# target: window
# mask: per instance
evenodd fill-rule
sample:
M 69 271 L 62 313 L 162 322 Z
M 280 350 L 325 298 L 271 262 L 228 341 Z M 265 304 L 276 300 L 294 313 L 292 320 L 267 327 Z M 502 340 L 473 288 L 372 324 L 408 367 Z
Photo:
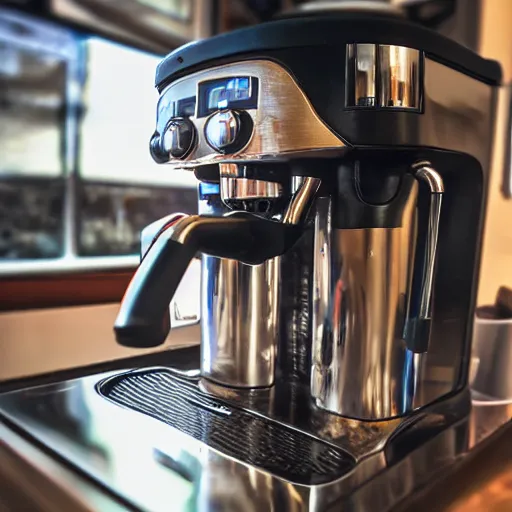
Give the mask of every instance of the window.
M 139 260 L 139 239 L 141 228 L 157 219 L 175 211 L 195 214 L 197 207 L 196 181 L 193 173 L 176 171 L 153 162 L 148 151 L 149 139 L 154 130 L 157 95 L 154 85 L 154 72 L 160 57 L 94 37 L 80 36 L 72 31 L 20 14 L 0 9 L 0 279 L 60 275 L 64 284 L 68 273 L 122 271 L 129 277 Z M 0 297 L 0 310 L 13 298 Z M 86 300 L 93 302 L 97 294 L 91 293 Z M 116 298 L 123 287 L 116 287 Z M 84 287 L 83 278 L 77 286 Z M 13 290 L 4 282 L 3 288 Z
M 190 213 L 196 210 L 196 181 L 193 173 L 186 171 L 177 171 L 155 163 L 151 158 L 148 149 L 149 139 L 154 130 L 158 95 L 154 87 L 154 72 L 159 59 L 145 53 L 131 50 L 107 41 L 91 38 L 84 43 L 86 79 L 83 89 L 82 100 L 83 111 L 79 130 L 80 144 L 78 155 L 78 170 L 81 180 L 81 187 L 78 195 L 80 208 L 78 250 L 81 255 L 125 254 L 138 251 L 139 230 L 154 220 L 175 211 Z

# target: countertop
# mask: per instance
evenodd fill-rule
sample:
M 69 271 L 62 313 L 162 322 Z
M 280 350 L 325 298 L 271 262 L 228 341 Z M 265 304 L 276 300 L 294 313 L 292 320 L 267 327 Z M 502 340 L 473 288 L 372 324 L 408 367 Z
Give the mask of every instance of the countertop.
M 508 512 L 512 511 L 512 422 L 508 422 L 485 442 L 478 449 L 448 471 L 441 474 L 437 480 L 417 494 L 404 502 L 397 512 Z M 512 405 L 509 410 L 512 414 Z
M 0 480 L 16 482 L 19 496 L 24 493 L 45 504 L 51 503 L 52 496 L 59 497 L 59 502 L 35 510 L 69 511 L 70 498 L 78 504 L 74 510 L 143 510 L 160 511 L 175 510 L 168 501 L 170 494 L 174 500 L 181 499 L 184 506 L 190 498 L 191 483 L 163 466 L 156 453 L 171 453 L 188 445 L 187 437 L 164 424 L 130 412 L 109 404 L 94 393 L 94 382 L 109 374 L 93 374 L 88 377 L 51 384 L 0 396 L 0 409 L 6 422 L 1 426 L 0 465 Z M 438 452 L 436 480 L 415 491 L 397 510 L 457 512 L 479 510 L 498 512 L 512 509 L 512 404 L 494 406 L 474 400 L 469 415 L 453 426 L 453 432 L 443 436 L 442 446 L 448 440 L 447 451 Z M 175 364 L 179 358 L 184 371 L 194 370 L 198 355 L 198 346 L 168 352 L 159 356 L 161 365 Z M 130 360 L 125 369 L 155 365 L 154 354 Z M 4 485 L 0 487 L 0 510 L 20 510 L 20 508 L 1 508 L 8 494 Z M 51 482 L 33 487 L 34 475 Z M 42 487 L 55 490 L 43 497 Z M 380 476 L 371 486 L 384 484 Z M 218 461 L 209 460 L 214 469 Z M 114 363 L 120 369 L 122 360 Z M 142 473 L 146 478 L 142 486 Z

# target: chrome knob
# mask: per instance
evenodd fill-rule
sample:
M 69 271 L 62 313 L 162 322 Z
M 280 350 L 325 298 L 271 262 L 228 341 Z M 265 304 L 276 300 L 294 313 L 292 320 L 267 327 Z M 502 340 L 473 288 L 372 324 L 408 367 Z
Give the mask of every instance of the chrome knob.
M 167 125 L 161 140 L 161 145 L 163 153 L 169 154 L 171 158 L 181 159 L 186 157 L 194 146 L 195 140 L 195 128 L 193 124 L 189 119 L 183 118 L 172 118 Z
M 242 148 L 248 141 L 252 132 L 252 120 L 247 113 L 241 113 L 231 110 L 224 110 L 215 113 L 209 118 L 205 126 L 205 136 L 208 144 L 217 151 L 223 153 L 236 151 Z

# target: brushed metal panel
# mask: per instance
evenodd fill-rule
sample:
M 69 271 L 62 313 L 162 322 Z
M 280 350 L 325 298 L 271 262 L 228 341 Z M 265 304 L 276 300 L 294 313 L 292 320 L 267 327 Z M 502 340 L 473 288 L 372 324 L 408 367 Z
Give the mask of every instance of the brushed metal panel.
M 211 163 L 229 160 L 250 160 L 305 151 L 343 148 L 346 144 L 332 132 L 316 113 L 308 99 L 289 73 L 276 63 L 264 60 L 255 60 L 224 65 L 201 71 L 178 80 L 164 90 L 158 103 L 157 131 L 162 134 L 171 115 L 165 111 L 177 100 L 194 96 L 198 97 L 199 83 L 216 79 L 245 76 L 254 77 L 259 79 L 258 108 L 246 110 L 254 122 L 254 131 L 247 145 L 235 154 L 227 156 L 216 152 L 207 144 L 204 129 L 208 117 L 197 118 L 197 103 L 195 115 L 189 118 L 197 127 L 198 137 L 197 146 L 184 161 L 172 161 L 172 165 L 177 168 L 195 167 L 200 163 Z

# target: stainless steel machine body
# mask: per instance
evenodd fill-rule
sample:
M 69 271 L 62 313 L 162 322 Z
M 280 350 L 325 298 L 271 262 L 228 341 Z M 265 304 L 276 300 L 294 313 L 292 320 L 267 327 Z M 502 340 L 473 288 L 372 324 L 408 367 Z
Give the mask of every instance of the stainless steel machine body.
M 156 129 L 149 146 L 155 160 L 173 167 L 193 170 L 199 180 L 199 215 L 164 218 L 145 234 L 142 263 L 127 291 L 115 326 L 118 342 L 131 346 L 159 345 L 168 332 L 167 306 L 187 264 L 198 252 L 202 253 L 201 346 L 200 375 L 192 402 L 214 413 L 230 415 L 211 400 L 233 405 L 280 428 L 291 428 L 343 449 L 353 457 L 362 475 L 365 457 L 382 457 L 390 437 L 399 436 L 403 426 L 437 416 L 445 426 L 454 418 L 440 404 L 465 402 L 477 271 L 491 147 L 495 92 L 499 78 L 492 64 L 434 34 L 402 21 L 385 20 L 372 38 L 360 39 L 373 25 L 366 15 L 339 14 L 331 17 L 291 18 L 252 28 L 252 39 L 242 32 L 187 47 L 168 56 L 157 69 L 158 104 Z M 370 447 L 367 434 L 381 424 L 391 431 Z M 243 462 L 257 466 L 248 440 Z M 233 419 L 225 434 L 234 436 L 240 420 Z M 310 496 L 308 506 L 315 510 L 315 499 Z M 341 485 L 358 486 L 348 478 Z M 270 445 L 278 438 L 267 432 Z M 353 425 L 355 435 L 343 435 Z
M 393 227 L 336 228 L 333 224 L 333 194 L 318 188 L 320 182 L 330 183 L 330 177 L 317 175 L 314 187 L 295 176 L 293 159 L 308 154 L 306 164 L 302 159 L 300 174 L 315 173 L 317 150 L 325 161 L 334 150 L 342 162 L 348 150 L 344 141 L 334 138 L 290 75 L 274 62 L 259 60 L 223 65 L 184 77 L 161 91 L 157 132 L 165 134 L 169 124 L 164 110 L 192 96 L 203 84 L 247 75 L 258 78 L 260 106 L 243 112 L 252 117 L 253 133 L 241 151 L 227 155 L 214 151 L 206 142 L 206 124 L 225 125 L 212 114 L 208 117 L 188 116 L 188 122 L 197 123 L 197 141 L 184 161 L 170 160 L 177 167 L 201 168 L 202 163 L 220 162 L 217 183 L 201 184 L 200 213 L 220 218 L 237 208 L 285 224 L 287 213 L 295 207 L 304 210 L 302 223 L 309 226 L 302 238 L 312 238 L 300 251 L 310 251 L 304 300 L 308 326 L 299 326 L 301 319 L 286 320 L 283 271 L 298 263 L 285 256 L 276 256 L 256 265 L 209 255 L 203 256 L 202 315 L 202 376 L 227 386 L 256 388 L 274 385 L 280 349 L 303 327 L 307 332 L 301 350 L 312 352 L 311 369 L 301 368 L 311 378 L 311 393 L 318 405 L 338 414 L 365 419 L 379 419 L 405 414 L 456 388 L 460 377 L 455 359 L 446 368 L 438 367 L 426 349 L 414 350 L 407 346 L 407 330 L 425 338 L 421 343 L 428 346 L 431 336 L 431 324 L 435 265 L 444 191 L 443 178 L 429 162 L 412 161 L 408 175 L 401 176 L 391 202 L 402 202 L 398 220 Z M 483 156 L 480 119 L 490 127 L 493 96 L 491 87 L 406 49 L 386 46 L 386 55 L 395 54 L 397 68 L 385 67 L 381 75 L 394 75 L 392 90 L 416 89 L 416 97 L 420 95 L 416 68 L 425 68 L 422 90 L 427 129 L 422 133 L 427 143 L 433 143 L 438 131 L 457 131 L 461 115 L 472 115 L 475 122 L 465 127 L 465 148 L 459 139 L 445 141 L 478 158 Z M 436 72 L 462 89 L 478 91 L 478 102 L 468 97 L 450 119 L 437 116 L 437 109 L 452 102 L 450 90 L 442 97 L 436 87 Z M 418 215 L 417 201 L 420 188 L 413 177 L 426 189 L 426 212 Z M 353 54 L 360 45 L 348 45 L 347 77 L 353 63 Z M 280 155 L 292 162 L 287 174 Z M 391 203 L 376 204 L 377 215 Z M 368 101 L 356 100 L 357 107 L 368 108 Z M 380 46 L 362 55 L 378 55 Z M 279 120 L 271 132 L 268 119 Z M 393 99 L 380 107 L 394 109 Z M 298 190 L 307 199 L 301 205 Z M 445 376 L 436 380 L 435 373 Z

